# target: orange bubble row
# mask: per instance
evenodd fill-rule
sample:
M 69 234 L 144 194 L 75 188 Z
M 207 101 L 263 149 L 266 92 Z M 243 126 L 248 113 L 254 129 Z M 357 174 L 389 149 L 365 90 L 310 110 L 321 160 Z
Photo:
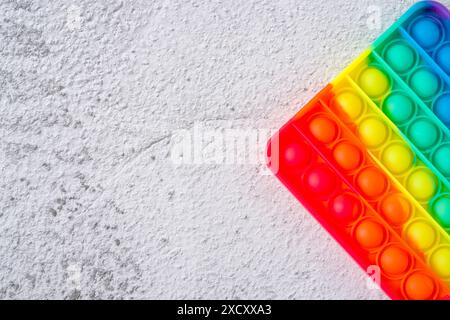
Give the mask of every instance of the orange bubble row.
M 394 186 L 388 177 L 369 156 L 359 141 L 334 115 L 329 113 L 326 106 L 319 104 L 309 113 L 305 113 L 303 121 L 296 123 L 315 146 L 323 157 L 340 173 L 341 177 L 355 189 L 372 207 L 382 219 L 379 224 L 373 221 L 366 221 L 355 226 L 352 233 L 353 238 L 362 247 L 368 250 L 377 250 L 388 241 L 385 235 L 387 228 L 392 230 L 400 237 L 404 237 L 405 243 L 411 244 L 412 239 L 407 237 L 407 234 L 402 234 L 402 226 L 412 217 L 412 207 L 408 200 Z M 342 217 L 345 222 L 351 222 L 357 216 L 354 212 L 360 204 L 354 200 L 341 198 L 342 204 L 338 205 L 334 202 L 329 212 L 335 213 L 337 217 Z M 405 253 L 393 259 L 391 252 L 401 252 L 397 250 L 388 250 L 380 256 L 379 266 L 390 276 L 395 275 L 391 270 L 395 264 L 389 264 L 389 261 L 395 261 L 404 276 L 408 269 L 399 267 L 408 265 Z M 394 228 L 387 225 L 385 221 L 392 223 Z M 346 212 L 342 211 L 345 207 L 349 208 Z M 422 257 L 421 262 L 427 263 Z

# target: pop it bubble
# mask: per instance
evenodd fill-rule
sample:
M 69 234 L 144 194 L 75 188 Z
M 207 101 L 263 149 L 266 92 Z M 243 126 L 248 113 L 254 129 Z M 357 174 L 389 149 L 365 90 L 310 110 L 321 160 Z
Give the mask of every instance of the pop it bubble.
M 415 5 L 404 15 L 371 46 L 271 138 L 268 145 L 268 165 L 280 180 L 363 268 L 375 265 L 380 269 L 381 287 L 392 299 L 448 299 L 450 295 L 450 19 L 450 12 L 438 2 L 424 1 Z

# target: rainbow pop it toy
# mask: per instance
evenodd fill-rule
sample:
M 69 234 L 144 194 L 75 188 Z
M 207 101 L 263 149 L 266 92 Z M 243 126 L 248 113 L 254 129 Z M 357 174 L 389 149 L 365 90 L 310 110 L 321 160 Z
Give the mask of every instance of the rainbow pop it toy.
M 448 299 L 450 292 L 450 48 L 450 13 L 445 7 L 435 1 L 424 1 L 416 4 L 345 70 L 272 137 L 268 145 L 268 164 L 272 171 L 311 213 L 364 269 L 374 266 L 380 271 L 380 286 L 392 299 Z

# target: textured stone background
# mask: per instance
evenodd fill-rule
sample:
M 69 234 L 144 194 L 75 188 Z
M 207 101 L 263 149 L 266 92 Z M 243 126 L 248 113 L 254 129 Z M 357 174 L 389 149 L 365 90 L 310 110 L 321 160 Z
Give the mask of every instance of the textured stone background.
M 227 124 L 238 127 L 277 128 L 366 47 L 415 1 L 377 0 L 351 1 L 248 0 L 232 1 L 159 0 L 155 1 L 58 1 L 0 0 L 0 137 L 0 298 L 241 298 L 282 299 L 305 298 L 384 298 L 384 294 L 367 288 L 364 274 L 275 179 L 261 173 L 261 168 L 252 165 L 196 164 L 177 166 L 170 160 L 173 130 L 192 128 L 197 123 Z M 369 28 L 367 20 L 371 12 L 369 5 L 375 5 L 382 13 L 381 30 Z

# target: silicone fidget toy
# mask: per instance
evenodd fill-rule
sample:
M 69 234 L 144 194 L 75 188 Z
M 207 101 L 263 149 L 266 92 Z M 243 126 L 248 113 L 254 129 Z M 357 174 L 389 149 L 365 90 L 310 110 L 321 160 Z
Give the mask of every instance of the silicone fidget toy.
M 450 12 L 438 2 L 424 1 L 416 4 L 345 70 L 273 136 L 269 142 L 267 152 L 269 167 L 279 179 L 345 249 L 363 269 L 379 271 L 380 287 L 393 299 L 448 299 L 450 295 L 450 55 Z

